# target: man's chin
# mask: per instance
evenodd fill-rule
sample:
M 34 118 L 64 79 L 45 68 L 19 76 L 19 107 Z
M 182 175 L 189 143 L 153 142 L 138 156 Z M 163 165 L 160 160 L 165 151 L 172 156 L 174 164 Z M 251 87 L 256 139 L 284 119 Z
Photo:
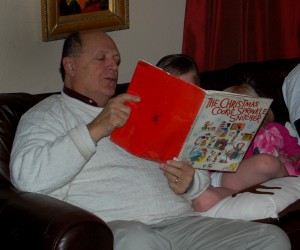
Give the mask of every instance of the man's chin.
M 103 96 L 107 97 L 109 99 L 115 96 L 116 91 L 114 90 L 116 89 L 111 89 L 109 90 L 108 90 L 104 92 L 103 91 Z
M 110 96 L 114 96 L 116 91 L 116 85 L 112 86 L 109 86 L 107 89 L 107 94 Z

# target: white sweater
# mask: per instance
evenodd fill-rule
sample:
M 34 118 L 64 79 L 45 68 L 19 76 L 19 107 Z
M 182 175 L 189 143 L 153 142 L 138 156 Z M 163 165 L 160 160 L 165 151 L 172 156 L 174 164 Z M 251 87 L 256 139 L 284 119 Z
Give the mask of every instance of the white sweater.
M 148 224 L 155 223 L 165 219 L 177 216 L 185 216 L 194 214 L 190 201 L 203 192 L 210 183 L 210 178 L 207 172 L 197 170 L 194 179 L 194 184 L 187 194 L 180 196 L 175 194 L 169 187 L 166 179 L 158 163 L 135 157 L 113 143 L 108 137 L 101 140 L 95 145 L 89 134 L 86 124 L 90 123 L 103 109 L 92 106 L 61 93 L 47 98 L 28 111 L 21 119 L 17 130 L 11 156 L 11 176 L 13 185 L 22 190 L 26 191 L 43 193 L 76 205 L 94 213 L 106 221 L 119 220 L 138 220 Z

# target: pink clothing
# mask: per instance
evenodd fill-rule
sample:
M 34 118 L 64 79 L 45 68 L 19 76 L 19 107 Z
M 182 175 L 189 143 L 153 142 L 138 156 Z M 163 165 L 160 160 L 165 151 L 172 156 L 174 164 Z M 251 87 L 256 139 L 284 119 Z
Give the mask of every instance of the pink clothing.
M 260 128 L 257 133 L 254 139 L 246 153 L 244 158 L 248 158 L 254 154 L 260 153 L 264 153 L 271 154 L 275 156 L 284 155 L 291 155 L 296 154 L 300 155 L 300 147 L 298 144 L 298 139 L 290 135 L 286 127 L 280 124 L 275 122 L 271 122 L 264 127 Z M 299 160 L 295 166 L 290 166 L 290 164 L 285 164 L 289 173 L 292 174 L 300 174 L 298 170 Z

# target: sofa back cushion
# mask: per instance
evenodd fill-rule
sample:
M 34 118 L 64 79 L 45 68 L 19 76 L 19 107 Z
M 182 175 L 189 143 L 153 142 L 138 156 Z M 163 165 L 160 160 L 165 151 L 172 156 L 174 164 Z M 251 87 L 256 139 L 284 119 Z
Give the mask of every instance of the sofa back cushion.
M 282 95 L 282 86 L 284 79 L 295 66 L 300 62 L 300 58 L 291 58 L 287 59 L 280 59 L 257 62 L 246 62 L 233 65 L 226 69 L 204 72 L 200 73 L 201 85 L 204 89 L 222 90 L 232 85 L 238 85 L 242 83 L 248 83 L 254 87 L 260 93 L 269 98 L 274 99 L 271 108 L 275 115 L 275 121 L 276 121 L 284 125 L 286 121 L 289 121 L 289 116 L 287 108 Z
M 25 93 L 2 93 L 0 96 L 0 178 L 10 181 L 10 174 L 9 167 L 10 155 L 15 134 L 18 123 L 21 117 L 27 110 L 40 101 L 48 96 L 53 93 L 41 94 L 33 95 Z

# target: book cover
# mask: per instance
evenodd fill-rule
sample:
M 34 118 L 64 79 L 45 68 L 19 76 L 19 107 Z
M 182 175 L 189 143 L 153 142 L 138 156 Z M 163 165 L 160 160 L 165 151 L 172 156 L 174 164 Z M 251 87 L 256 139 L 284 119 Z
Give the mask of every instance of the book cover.
M 141 97 L 141 101 L 137 103 L 125 103 L 132 108 L 130 117 L 124 126 L 115 130 L 111 136 L 111 140 L 132 154 L 150 160 L 160 162 L 176 158 L 180 160 L 189 162 L 193 167 L 202 169 L 235 172 L 266 114 L 273 100 L 266 98 L 256 98 L 220 91 L 205 90 L 168 73 L 157 67 L 140 59 L 134 73 L 127 92 Z

